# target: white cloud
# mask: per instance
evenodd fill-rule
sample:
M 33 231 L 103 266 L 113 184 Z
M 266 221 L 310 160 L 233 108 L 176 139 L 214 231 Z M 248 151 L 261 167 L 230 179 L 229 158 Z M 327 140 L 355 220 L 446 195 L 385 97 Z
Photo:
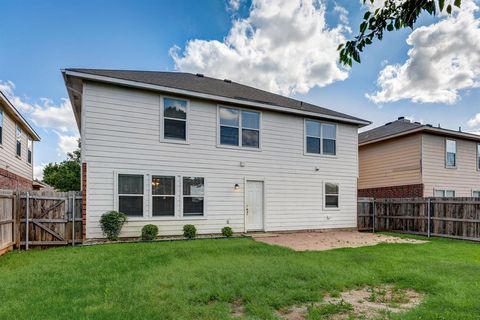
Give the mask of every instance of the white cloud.
M 15 86 L 15 84 L 11 81 L 4 81 L 0 80 L 0 91 L 2 91 L 10 102 L 20 111 L 27 112 L 32 110 L 33 106 L 29 103 L 25 101 L 24 102 L 25 98 L 22 99 L 14 94 Z
M 248 18 L 233 21 L 233 26 L 223 41 L 195 39 L 188 41 L 183 52 L 176 46 L 170 49 L 170 53 L 178 70 L 186 72 L 201 73 L 218 78 L 227 78 L 243 83 L 286 95 L 294 93 L 305 93 L 315 86 L 323 86 L 348 78 L 348 72 L 338 64 L 337 45 L 345 41 L 344 33 L 348 32 L 348 27 L 342 24 L 332 28 L 327 25 L 325 18 L 325 5 L 317 0 L 253 0 Z
M 335 3 L 333 11 L 334 10 L 339 16 L 339 18 L 340 22 L 346 25 L 350 24 L 349 23 L 348 14 L 350 13 L 345 8 L 341 6 L 337 3 Z
M 43 180 L 43 171 L 46 165 L 47 164 L 43 163 L 39 165 L 35 165 L 33 168 L 33 178 L 38 180 L 41 181 Z
M 468 120 L 467 125 L 471 128 L 480 127 L 480 113 L 477 113 L 472 119 Z
M 237 11 L 240 8 L 241 0 L 227 0 L 227 5 L 229 10 L 233 11 Z
M 414 102 L 427 103 L 441 103 L 452 104 L 459 100 L 459 91 L 480 86 L 480 20 L 474 16 L 478 8 L 473 1 L 462 3 L 462 9 L 437 23 L 419 28 L 412 32 L 406 42 L 413 47 L 409 50 L 407 61 L 403 64 L 387 65 L 381 71 L 377 80 L 379 90 L 375 93 L 365 95 L 375 103 L 392 102 L 404 99 L 408 99 Z
M 57 132 L 56 132 L 59 138 L 58 147 L 59 156 L 64 156 L 68 153 L 71 152 L 77 148 L 79 135 L 76 134 L 72 135 L 64 135 Z
M 61 131 L 62 132 L 76 131 L 76 123 L 70 102 L 68 99 L 63 98 L 61 104 L 57 105 L 53 104 L 52 100 L 43 98 L 42 101 L 42 105 L 35 105 L 34 109 L 29 115 L 33 123 L 38 126 L 44 128 L 49 128 Z

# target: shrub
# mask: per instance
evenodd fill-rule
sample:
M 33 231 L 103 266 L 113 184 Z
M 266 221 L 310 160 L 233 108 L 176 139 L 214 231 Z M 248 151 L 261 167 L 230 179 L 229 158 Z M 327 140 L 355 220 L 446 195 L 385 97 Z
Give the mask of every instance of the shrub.
M 101 216 L 100 222 L 102 231 L 106 235 L 108 239 L 114 241 L 118 240 L 118 237 L 123 226 L 127 219 L 127 216 L 123 213 L 115 211 L 108 211 Z
M 142 228 L 141 235 L 142 240 L 153 240 L 157 237 L 159 230 L 157 226 L 152 224 L 147 224 Z
M 196 227 L 194 225 L 188 224 L 186 225 L 184 225 L 183 230 L 184 233 L 183 233 L 185 237 L 191 239 L 195 238 L 196 234 Z
M 233 231 L 231 227 L 227 226 L 223 228 L 222 229 L 222 235 L 226 237 L 231 237 L 233 235 Z

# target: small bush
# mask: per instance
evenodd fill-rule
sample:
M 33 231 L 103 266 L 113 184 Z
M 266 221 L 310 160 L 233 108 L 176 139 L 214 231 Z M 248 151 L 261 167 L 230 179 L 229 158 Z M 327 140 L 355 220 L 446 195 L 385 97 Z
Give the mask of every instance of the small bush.
M 127 216 L 123 213 L 115 211 L 108 211 L 102 215 L 100 220 L 101 228 L 103 232 L 109 240 L 115 241 L 118 240 L 118 237 L 123 226 L 127 219 Z
M 142 228 L 141 235 L 142 240 L 153 240 L 157 237 L 159 230 L 157 226 L 152 224 L 147 224 Z
M 223 228 L 222 229 L 222 235 L 226 237 L 231 237 L 233 235 L 233 231 L 231 227 L 227 226 Z
M 195 238 L 196 234 L 196 227 L 194 225 L 188 224 L 186 225 L 184 225 L 183 230 L 184 233 L 183 233 L 185 237 L 191 239 Z

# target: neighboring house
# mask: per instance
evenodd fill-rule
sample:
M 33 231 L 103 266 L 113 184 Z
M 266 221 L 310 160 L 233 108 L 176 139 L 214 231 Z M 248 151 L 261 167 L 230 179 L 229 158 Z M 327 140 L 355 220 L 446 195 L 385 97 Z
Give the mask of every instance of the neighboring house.
M 40 137 L 16 109 L 3 93 L 0 90 L 0 189 L 28 190 L 32 190 L 33 172 L 33 163 L 34 141 L 40 141 Z
M 86 225 L 86 238 L 103 238 L 98 220 L 104 212 L 114 209 L 128 214 L 128 222 L 123 228 L 122 237 L 138 237 L 143 226 L 150 223 L 158 225 L 162 235 L 181 234 L 183 225 L 194 223 L 200 233 L 219 233 L 222 227 L 229 225 L 237 232 L 291 230 L 356 227 L 356 208 L 358 165 L 358 128 L 370 122 L 344 114 L 226 80 L 220 80 L 186 73 L 73 69 L 62 71 L 81 135 L 82 153 L 82 189 L 84 193 L 84 217 Z
M 359 134 L 359 151 L 360 173 L 358 185 L 360 197 L 377 197 L 381 198 L 400 197 L 480 197 L 480 135 L 440 128 L 409 121 L 402 116 L 395 121 Z

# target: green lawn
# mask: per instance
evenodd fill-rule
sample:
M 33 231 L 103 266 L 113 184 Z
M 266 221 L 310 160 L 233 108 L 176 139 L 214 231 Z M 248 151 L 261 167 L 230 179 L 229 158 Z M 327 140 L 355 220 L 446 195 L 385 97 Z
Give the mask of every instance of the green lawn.
M 426 294 L 426 299 L 419 307 L 405 314 L 393 315 L 392 319 L 480 319 L 480 244 L 452 240 L 434 239 L 429 243 L 421 245 L 403 244 L 382 244 L 377 246 L 351 249 L 342 249 L 320 252 L 299 252 L 255 242 L 247 238 L 230 239 L 139 243 L 61 248 L 10 253 L 0 257 L 0 319 L 229 319 L 231 302 L 241 300 L 245 304 L 247 319 L 275 319 L 274 310 L 311 301 L 320 301 L 326 292 L 335 292 L 366 285 L 392 284 L 401 288 L 410 287 Z

